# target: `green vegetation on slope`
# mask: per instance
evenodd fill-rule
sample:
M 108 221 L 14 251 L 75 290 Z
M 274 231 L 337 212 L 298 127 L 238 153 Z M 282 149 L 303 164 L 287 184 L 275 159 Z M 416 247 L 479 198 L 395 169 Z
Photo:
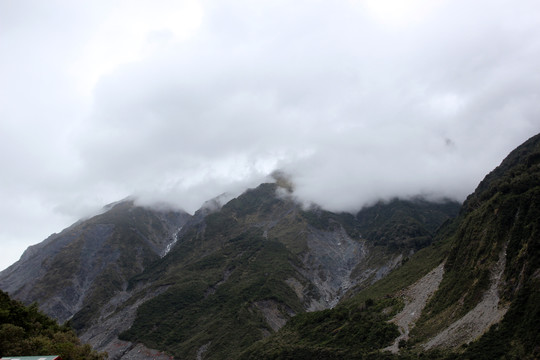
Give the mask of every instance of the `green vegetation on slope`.
M 534 273 L 540 269 L 540 232 L 540 136 L 535 136 L 511 153 L 498 168 L 486 177 L 465 203 L 463 210 L 456 221 L 459 225 L 452 237 L 453 244 L 445 266 L 445 276 L 437 292 L 426 307 L 413 332 L 417 340 L 422 340 L 442 329 L 463 315 L 477 304 L 490 284 L 490 271 L 506 248 L 506 264 L 504 272 L 504 286 L 500 289 L 504 301 L 511 301 L 518 297 L 529 298 L 533 293 L 523 294 L 524 288 L 532 288 L 530 282 L 534 281 Z M 513 340 L 524 346 L 520 337 Z M 536 313 L 531 309 L 524 309 L 524 312 Z M 516 315 L 511 310 L 507 317 Z
M 540 322 L 540 186 L 536 185 L 529 190 L 523 193 L 519 200 L 512 196 L 507 201 L 514 199 L 519 213 L 511 213 L 515 220 L 506 236 L 508 242 L 507 253 L 507 262 L 505 272 L 505 281 L 506 285 L 503 290 L 503 299 L 511 302 L 510 308 L 501 322 L 493 327 L 478 341 L 470 345 L 464 355 L 469 359 L 495 359 L 499 358 L 534 359 L 540 358 L 540 333 L 538 329 Z
M 434 234 L 441 224 L 457 215 L 460 207 L 458 202 L 447 200 L 437 203 L 419 199 L 406 200 L 394 199 L 387 202 L 380 202 L 361 210 L 355 215 L 347 213 L 337 213 L 316 209 L 303 212 L 303 216 L 309 221 L 310 225 L 322 230 L 332 230 L 336 227 L 342 226 L 352 238 L 365 239 L 377 246 L 383 246 L 392 250 L 405 249 L 403 248 L 418 250 L 430 244 L 433 240 Z
M 138 309 L 136 321 L 130 329 L 121 335 L 122 339 L 140 341 L 151 347 L 164 349 L 178 356 L 194 356 L 201 346 L 209 344 L 209 358 L 234 358 L 234 354 L 263 337 L 263 333 L 271 331 L 255 305 L 258 301 L 271 300 L 289 312 L 302 312 L 302 306 L 294 292 L 284 281 L 295 273 L 289 260 L 290 253 L 283 244 L 251 234 L 244 234 L 231 240 L 220 249 L 193 262 L 188 262 L 174 268 L 163 283 L 174 283 L 165 293 L 145 303 Z
M 27 307 L 17 301 L 10 299 L 7 293 L 0 291 L 0 356 L 25 356 L 58 354 L 65 360 L 101 360 L 106 358 L 106 354 L 93 351 L 89 345 L 83 345 L 76 336 L 74 331 L 67 326 L 61 326 L 55 321 L 39 311 L 36 304 Z
M 386 203 L 381 201 L 373 206 L 362 209 L 356 216 L 359 224 L 359 230 L 365 238 L 371 241 L 376 245 L 382 245 L 391 248 L 411 248 L 417 250 L 426 246 L 432 242 L 436 232 L 441 225 L 458 214 L 460 204 L 454 201 L 446 200 L 439 203 L 435 203 L 420 199 L 404 200 L 394 199 Z
M 140 341 L 151 347 L 163 349 L 180 356 L 195 356 L 201 346 L 208 344 L 205 358 L 232 358 L 241 351 L 273 331 L 263 316 L 263 310 L 276 311 L 285 319 L 296 313 L 304 311 L 304 305 L 286 280 L 293 277 L 300 281 L 304 278 L 295 270 L 301 266 L 297 255 L 306 250 L 305 231 L 307 224 L 298 213 L 296 204 L 275 196 L 277 184 L 262 184 L 224 205 L 221 210 L 210 214 L 200 223 L 185 232 L 177 244 L 165 258 L 151 265 L 141 274 L 132 279 L 130 287 L 142 282 L 151 281 L 155 287 L 169 286 L 166 292 L 143 304 L 138 310 L 136 319 L 132 327 L 121 335 L 123 339 Z
M 276 334 L 252 346 L 243 356 L 247 359 L 300 359 L 305 358 L 328 359 L 486 359 L 540 359 L 540 333 L 538 329 L 540 316 L 540 135 L 536 135 L 510 154 L 504 162 L 487 177 L 467 200 L 458 218 L 440 227 L 434 244 L 418 252 L 401 267 L 385 278 L 343 302 L 333 309 L 315 313 L 298 315 Z M 383 344 L 379 343 L 373 348 L 359 349 L 357 341 L 361 336 L 348 334 L 338 340 L 342 327 L 348 326 L 355 309 L 375 298 L 375 303 L 396 301 L 395 294 L 420 278 L 446 258 L 445 275 L 439 289 L 431 299 L 411 334 L 412 339 L 404 344 L 400 355 L 380 352 Z M 511 305 L 503 319 L 477 340 L 458 349 L 437 349 L 426 352 L 412 345 L 434 336 L 477 304 L 490 284 L 490 273 L 501 254 L 506 256 L 502 285 L 499 290 L 502 295 L 502 302 Z M 382 319 L 397 308 L 394 304 L 391 310 L 378 308 L 374 316 Z M 381 341 L 385 339 L 383 332 Z
M 279 332 L 264 340 L 257 343 L 242 354 L 241 359 L 294 359 L 298 360 L 307 359 L 361 359 L 365 357 L 375 358 L 378 354 L 377 350 L 391 344 L 392 340 L 399 335 L 396 325 L 386 321 L 399 309 L 399 303 L 394 299 L 389 298 L 375 302 L 371 298 L 360 304 L 345 306 L 341 305 L 331 310 L 327 310 L 300 314 L 292 318 Z

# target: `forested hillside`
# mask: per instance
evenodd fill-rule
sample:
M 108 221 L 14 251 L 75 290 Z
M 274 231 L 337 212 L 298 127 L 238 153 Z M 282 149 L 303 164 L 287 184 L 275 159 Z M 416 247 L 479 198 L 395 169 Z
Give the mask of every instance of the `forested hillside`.
M 63 360 L 101 360 L 107 357 L 105 353 L 97 353 L 88 345 L 83 345 L 69 325 L 60 325 L 54 320 L 39 311 L 37 304 L 33 304 L 28 307 L 17 301 L 11 299 L 6 292 L 0 291 L 0 356 L 19 356 L 48 355 L 52 354 L 60 355 Z

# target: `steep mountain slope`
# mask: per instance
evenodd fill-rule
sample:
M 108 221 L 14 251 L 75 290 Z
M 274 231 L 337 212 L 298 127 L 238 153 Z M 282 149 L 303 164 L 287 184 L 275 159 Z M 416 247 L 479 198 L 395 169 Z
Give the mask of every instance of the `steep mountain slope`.
M 120 335 L 122 339 L 143 343 L 150 347 L 164 349 L 182 358 L 194 358 L 203 352 L 206 359 L 234 358 L 241 350 L 283 326 L 291 316 L 307 311 L 333 307 L 352 285 L 366 286 L 401 264 L 404 258 L 416 250 L 408 236 L 400 237 L 400 247 L 381 246 L 360 236 L 361 225 L 354 215 L 329 213 L 316 209 L 305 211 L 278 184 L 262 184 L 226 204 L 219 210 L 184 228 L 174 249 L 161 261 L 149 267 L 140 275 L 132 279 L 132 287 L 144 286 L 167 288 L 165 292 L 140 305 L 132 327 Z M 457 208 L 457 204 L 450 204 L 445 214 L 438 203 L 421 211 L 439 213 L 435 220 L 425 215 L 426 223 L 417 222 L 424 233 L 429 234 L 425 228 L 449 218 Z M 403 203 L 397 201 L 386 205 L 386 212 L 394 213 L 391 208 Z
M 427 343 L 436 346 L 446 346 L 459 345 L 474 339 L 477 334 L 471 326 L 477 313 L 501 317 L 506 313 L 502 321 L 467 352 L 471 353 L 487 342 L 493 345 L 491 354 L 505 354 L 522 358 L 536 358 L 540 353 L 540 336 L 535 325 L 540 319 L 540 211 L 540 135 L 536 135 L 516 149 L 491 173 L 481 182 L 477 189 L 466 201 L 458 219 L 459 225 L 452 238 L 453 244 L 445 265 L 445 276 L 438 291 L 429 303 L 417 326 L 415 335 L 418 341 L 444 329 L 448 333 L 443 342 Z
M 414 359 L 425 356 L 435 359 L 483 359 L 504 358 L 535 359 L 540 356 L 540 336 L 538 330 L 540 313 L 540 135 L 536 135 L 516 149 L 491 173 L 482 181 L 474 193 L 466 200 L 459 216 L 439 229 L 434 243 L 416 254 L 404 265 L 383 279 L 332 309 L 318 314 L 301 314 L 274 335 L 256 344 L 242 355 L 244 359 L 299 359 L 316 357 L 322 359 L 369 357 L 371 359 Z M 376 347 L 358 345 L 359 333 L 350 330 L 352 326 L 359 328 L 371 323 L 371 328 L 380 329 L 391 319 L 390 324 L 399 324 L 402 335 L 396 344 L 401 350 L 399 355 L 383 351 L 397 350 L 383 331 Z M 366 316 L 365 310 L 368 305 L 375 309 L 375 315 Z
M 276 334 L 256 343 L 238 357 L 244 359 L 392 359 L 399 357 L 389 353 L 381 353 L 382 349 L 389 347 L 400 334 L 396 321 L 389 321 L 403 309 L 404 302 L 402 288 L 417 282 L 425 276 L 429 276 L 431 270 L 442 262 L 449 250 L 448 244 L 437 239 L 434 244 L 419 251 L 400 267 L 374 284 L 352 297 L 345 299 L 334 308 L 320 312 L 298 314 Z
M 164 212 L 154 211 L 134 206 L 132 201 L 124 201 L 110 206 L 104 213 L 87 220 L 79 222 L 61 232 L 51 236 L 43 242 L 27 249 L 19 261 L 0 273 L 0 287 L 14 297 L 27 303 L 38 302 L 41 309 L 61 322 L 71 318 L 74 326 L 80 328 L 106 300 L 127 286 L 128 279 L 139 273 L 149 264 L 163 255 L 177 230 L 186 223 L 190 216 L 181 212 Z
M 107 350 L 112 358 L 134 358 L 141 349 L 136 343 L 167 351 L 181 358 L 231 358 L 256 341 L 280 329 L 294 314 L 331 308 L 349 291 L 366 287 L 406 261 L 410 255 L 431 242 L 434 229 L 457 213 L 459 205 L 451 202 L 436 204 L 419 200 L 409 201 L 395 200 L 364 209 L 356 215 L 330 213 L 317 208 L 305 210 L 292 198 L 289 184 L 278 181 L 274 184 L 263 184 L 220 206 L 219 199 L 209 202 L 192 217 L 184 213 L 155 211 L 134 206 L 130 201 L 118 203 L 103 214 L 78 223 L 28 250 L 18 262 L 0 274 L 0 286 L 25 302 L 39 301 L 41 308 L 61 321 L 69 319 L 84 340 L 100 350 Z M 153 357 L 163 356 L 153 351 Z

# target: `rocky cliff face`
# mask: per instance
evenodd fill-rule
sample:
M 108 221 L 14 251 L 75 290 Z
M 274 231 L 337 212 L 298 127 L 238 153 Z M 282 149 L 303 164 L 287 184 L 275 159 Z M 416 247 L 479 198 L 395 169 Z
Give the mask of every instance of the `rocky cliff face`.
M 475 352 L 492 353 L 492 357 L 506 356 L 520 358 L 536 358 L 540 353 L 538 332 L 531 327 L 533 321 L 540 321 L 540 305 L 534 301 L 539 298 L 540 247 L 540 135 L 536 135 L 510 153 L 506 159 L 480 183 L 475 192 L 468 197 L 459 216 L 455 221 L 455 231 L 449 235 L 452 246 L 445 263 L 445 274 L 438 291 L 427 305 L 418 323 L 416 334 L 418 340 L 430 338 L 424 348 L 457 346 L 469 343 L 485 333 L 484 337 L 467 350 L 474 359 Z M 482 347 L 491 347 L 491 351 L 484 351 Z M 497 324 L 488 332 L 492 324 Z

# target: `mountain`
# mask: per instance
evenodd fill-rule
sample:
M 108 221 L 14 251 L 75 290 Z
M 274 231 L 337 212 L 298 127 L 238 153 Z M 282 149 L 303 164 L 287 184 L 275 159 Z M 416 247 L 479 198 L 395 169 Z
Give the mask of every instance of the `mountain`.
M 80 327 L 88 314 L 97 310 L 109 296 L 126 287 L 129 279 L 140 272 L 150 263 L 160 258 L 166 253 L 168 245 L 172 243 L 177 230 L 183 226 L 190 217 L 187 213 L 170 211 L 151 211 L 134 205 L 131 199 L 107 206 L 104 213 L 87 220 L 80 221 L 58 234 L 54 234 L 44 241 L 27 249 L 19 261 L 0 273 L 0 288 L 26 303 L 38 302 L 43 311 L 61 322 L 71 319 L 74 326 Z
M 431 243 L 436 229 L 458 213 L 459 204 L 452 202 L 433 203 L 418 199 L 382 202 L 353 214 L 328 212 L 316 207 L 305 209 L 294 199 L 289 183 L 278 182 L 263 184 L 223 204 L 217 199 L 210 201 L 192 216 L 181 212 L 165 212 L 135 206 L 132 201 L 120 202 L 98 216 L 78 223 L 28 250 L 17 263 L 0 273 L 0 287 L 24 302 L 38 301 L 42 310 L 62 321 L 69 319 L 82 338 L 100 351 L 106 350 L 112 358 L 130 358 L 151 352 L 153 357 L 167 357 L 149 349 L 161 349 L 179 358 L 232 359 L 254 343 L 277 331 L 291 318 L 301 313 L 332 308 L 343 298 L 372 284 L 403 264 L 412 254 Z
M 332 309 L 319 312 L 300 314 L 287 323 L 279 332 L 254 345 L 242 354 L 241 359 L 345 359 L 349 358 L 390 359 L 536 359 L 540 358 L 540 259 L 540 135 L 536 135 L 515 150 L 481 182 L 473 194 L 468 197 L 456 218 L 444 224 L 438 231 L 432 244 L 418 252 L 401 267 L 371 286 L 348 298 Z
M 182 359 L 487 359 L 540 359 L 540 240 L 540 133 L 517 148 L 479 184 L 462 206 L 448 201 L 435 203 L 420 199 L 395 199 L 374 204 L 354 214 L 329 212 L 315 206 L 307 209 L 295 201 L 293 184 L 280 177 L 229 200 L 226 196 L 208 202 L 192 216 L 180 211 L 161 211 L 137 206 L 130 200 L 116 203 L 98 216 L 84 220 L 28 249 L 18 262 L 0 273 L 0 287 L 26 303 L 37 301 L 42 309 L 56 318 L 73 324 L 81 339 L 100 351 L 106 350 L 113 359 L 175 358 Z

